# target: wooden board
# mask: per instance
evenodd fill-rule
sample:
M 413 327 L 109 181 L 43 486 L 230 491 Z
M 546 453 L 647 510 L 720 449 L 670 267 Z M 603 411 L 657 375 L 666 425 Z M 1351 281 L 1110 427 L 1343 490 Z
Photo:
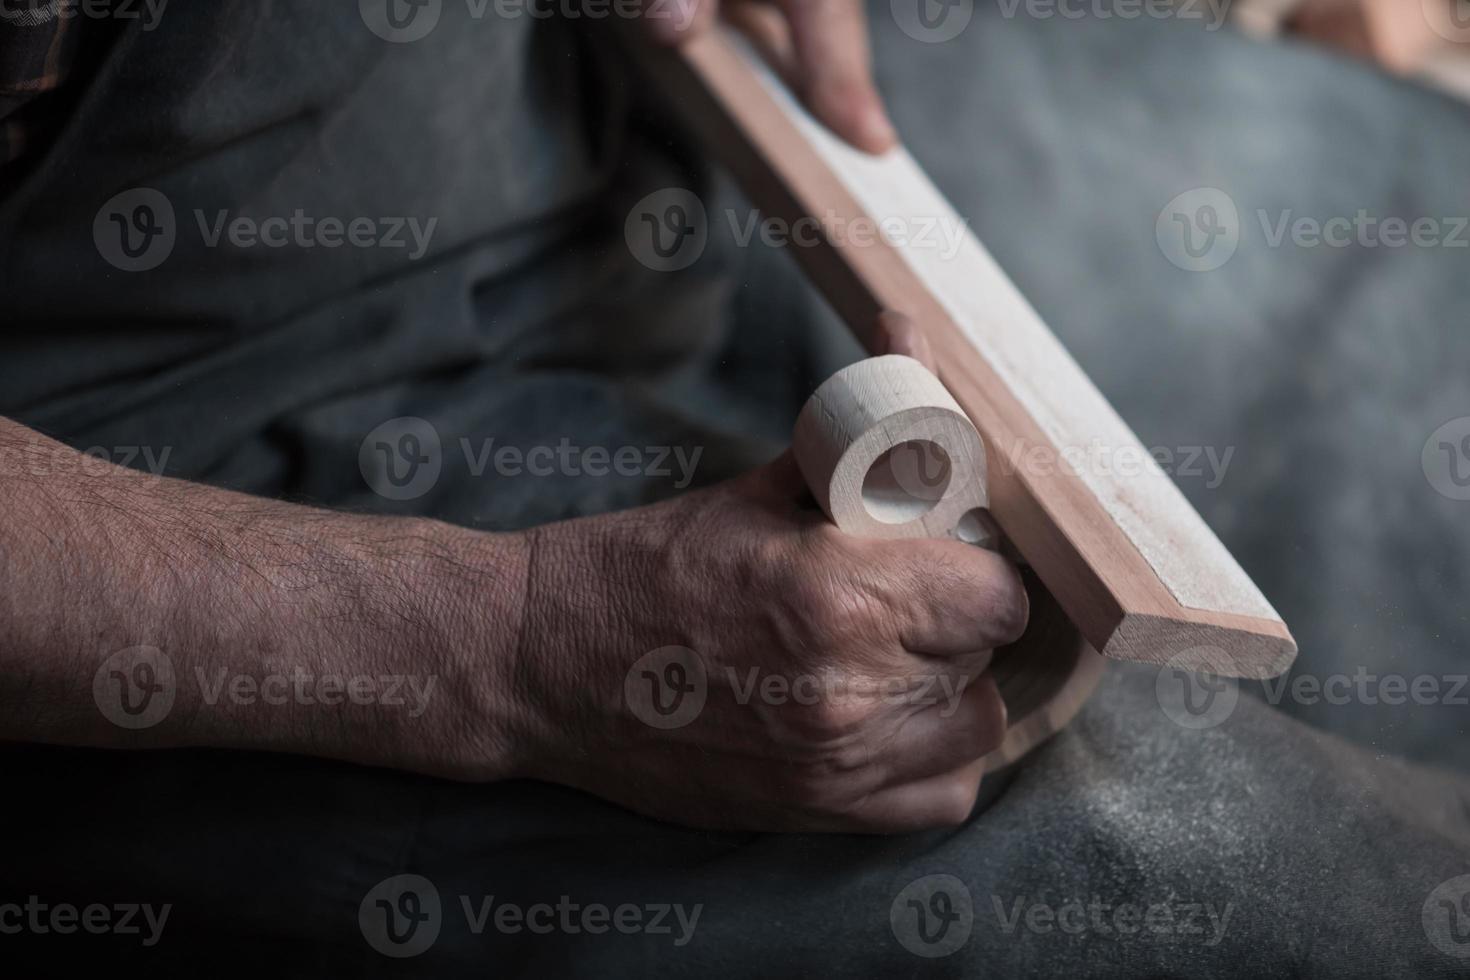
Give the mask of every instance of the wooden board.
M 824 231 L 821 245 L 791 249 L 835 309 L 865 343 L 881 310 L 906 312 L 925 331 L 938 360 L 940 378 L 980 432 L 987 448 L 991 510 L 998 523 L 1091 645 L 1111 658 L 1175 665 L 1246 677 L 1272 677 L 1288 668 L 1297 647 L 1274 609 L 968 229 L 956 249 L 844 242 L 843 230 L 865 221 L 932 219 L 951 229 L 966 226 L 903 148 L 875 158 L 847 146 L 814 121 L 744 43 L 726 31 L 711 31 L 674 50 L 642 48 L 634 61 L 653 76 L 765 214 L 793 222 L 813 219 Z M 1129 460 L 1128 471 L 1086 463 L 1087 454 Z

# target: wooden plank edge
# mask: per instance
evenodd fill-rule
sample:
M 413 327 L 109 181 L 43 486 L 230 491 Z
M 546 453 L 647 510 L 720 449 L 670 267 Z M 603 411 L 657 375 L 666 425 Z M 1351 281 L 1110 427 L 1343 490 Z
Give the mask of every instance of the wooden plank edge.
M 997 520 L 1055 595 L 1068 598 L 1067 611 L 1092 646 L 1110 658 L 1162 664 L 1199 647 L 1236 652 L 1224 665 L 1234 664 L 1238 676 L 1271 677 L 1286 669 L 1297 648 L 1283 622 L 1192 608 L 1177 602 L 1152 567 L 1114 524 L 1089 529 L 1096 540 L 1080 541 L 1068 538 L 1015 458 L 1006 467 L 992 465 L 993 507 Z M 827 168 L 772 99 L 764 107 L 744 93 L 738 106 L 719 92 L 719 79 L 735 70 L 742 55 L 713 33 L 685 46 L 680 52 L 640 52 L 638 63 L 670 87 L 688 122 L 718 153 L 757 205 L 768 214 L 794 222 L 816 210 L 802 200 L 787 169 L 790 154 L 806 155 L 821 171 Z M 1008 412 L 986 393 L 1002 383 L 951 317 L 916 281 L 897 287 L 926 296 L 925 309 L 905 309 L 945 347 L 963 343 L 975 356 L 941 365 L 941 376 L 984 437 L 1001 430 L 1021 433 L 1010 440 L 985 439 L 989 453 L 1023 452 L 1037 446 L 1058 452 L 1033 419 L 1012 407 Z M 864 344 L 871 347 L 870 327 L 887 304 L 829 242 L 827 247 L 798 249 L 795 257 Z M 1128 565 L 1128 574 L 1157 587 L 1117 593 L 1093 571 L 1101 557 Z M 762 128 L 789 158 L 775 159 L 747 135 L 746 127 Z M 1096 502 L 1077 478 L 1059 471 L 1055 477 L 1076 500 Z M 848 216 L 865 213 L 833 174 L 827 172 Z M 892 267 L 878 274 L 894 276 Z

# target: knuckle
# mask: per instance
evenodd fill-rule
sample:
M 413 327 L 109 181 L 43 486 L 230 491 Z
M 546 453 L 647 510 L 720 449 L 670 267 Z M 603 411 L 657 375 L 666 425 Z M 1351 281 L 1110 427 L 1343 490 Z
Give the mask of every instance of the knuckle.
M 831 754 L 828 761 L 829 768 L 836 773 L 848 775 L 864 771 L 873 763 L 873 753 L 871 747 L 865 740 L 856 739 L 836 747 Z
M 963 743 L 971 749 L 970 759 L 977 759 L 1001 746 L 1008 732 L 1009 722 L 1007 707 L 993 678 L 989 675 L 983 675 L 973 680 L 964 697 L 963 707 L 964 715 L 961 724 L 964 734 Z
M 843 780 L 834 777 L 820 767 L 801 767 L 790 780 L 786 788 L 786 794 L 797 806 L 809 812 L 827 815 L 841 814 L 849 804 L 849 793 Z
M 840 577 L 828 571 L 803 576 L 789 583 L 787 595 L 795 613 L 804 620 L 809 636 L 819 648 L 826 648 L 847 638 L 865 633 L 871 620 L 869 605 L 862 596 Z
M 855 736 L 866 727 L 871 716 L 871 709 L 864 703 L 824 696 L 813 703 L 790 705 L 786 720 L 790 728 L 841 762 L 851 755 L 864 751 Z

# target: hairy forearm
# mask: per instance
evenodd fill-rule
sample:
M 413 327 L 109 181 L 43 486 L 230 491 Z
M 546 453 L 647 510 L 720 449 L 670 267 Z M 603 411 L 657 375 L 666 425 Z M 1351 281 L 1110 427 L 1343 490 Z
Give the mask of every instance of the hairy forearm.
M 10 421 L 0 421 L 0 634 L 0 738 L 107 747 L 212 746 L 290 751 L 480 779 L 512 774 L 513 737 L 507 688 L 513 675 L 529 549 L 521 536 L 480 534 L 425 520 L 351 515 L 308 508 L 137 473 L 76 454 Z M 165 713 L 149 699 L 148 688 L 173 695 Z

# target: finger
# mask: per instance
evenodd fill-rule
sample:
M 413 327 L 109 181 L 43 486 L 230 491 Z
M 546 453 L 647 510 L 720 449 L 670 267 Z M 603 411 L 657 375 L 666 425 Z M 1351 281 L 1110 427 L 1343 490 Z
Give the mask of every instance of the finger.
M 1026 632 L 1031 603 L 1016 565 L 997 553 L 953 540 L 865 542 L 873 554 L 872 563 L 893 593 L 889 598 L 891 608 L 903 610 L 904 619 L 899 628 L 899 639 L 907 650 L 920 655 L 955 656 L 1015 643 Z
M 653 38 L 661 44 L 678 44 L 702 32 L 713 20 L 717 12 L 717 0 L 644 0 L 643 17 Z
M 897 311 L 889 310 L 880 314 L 877 321 L 878 335 L 874 346 L 878 353 L 904 355 L 917 360 L 932 372 L 937 372 L 937 364 L 926 334 L 919 330 L 917 325 L 911 317 Z
M 865 9 L 862 0 L 776 0 L 790 23 L 799 87 L 808 106 L 815 115 L 840 136 L 858 148 L 871 153 L 883 153 L 897 144 L 897 137 L 873 82 Z
M 886 742 L 873 758 L 875 785 L 880 790 L 909 784 L 962 769 L 998 748 L 1004 740 L 1008 723 L 1007 709 L 993 677 L 989 674 L 948 676 L 940 672 L 921 695 L 932 702 L 906 719 L 897 735 Z
M 807 501 L 811 495 L 792 450 L 788 448 L 772 461 L 747 473 L 741 478 L 760 498 L 785 503 Z
M 985 768 L 983 761 L 975 760 L 954 771 L 877 791 L 846 815 L 843 821 L 850 832 L 896 834 L 960 826 L 973 814 Z

